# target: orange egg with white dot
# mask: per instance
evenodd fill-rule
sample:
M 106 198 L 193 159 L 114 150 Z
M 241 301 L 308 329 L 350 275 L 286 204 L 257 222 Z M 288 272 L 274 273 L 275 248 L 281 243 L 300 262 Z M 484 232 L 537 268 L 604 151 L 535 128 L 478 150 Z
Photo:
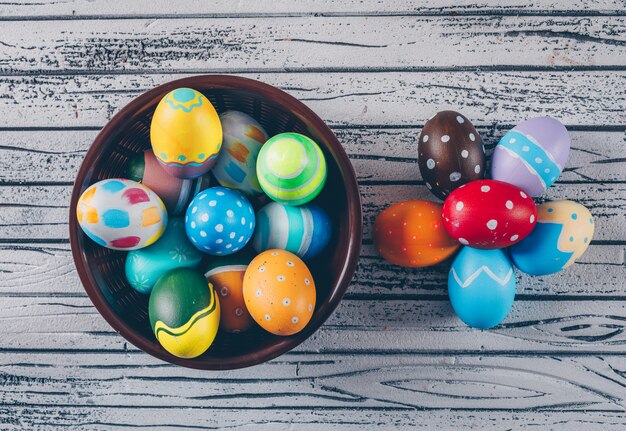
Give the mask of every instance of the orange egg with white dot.
M 316 291 L 314 281 L 310 271 L 306 265 L 299 257 L 292 253 L 284 250 L 270 249 L 259 254 L 249 264 L 244 276 L 243 287 L 244 300 L 249 313 L 256 322 L 267 331 L 276 335 L 288 336 L 300 332 L 308 323 L 312 317 L 316 302 Z
M 397 203 L 390 206 L 379 214 L 374 225 L 374 241 L 379 254 L 388 261 L 394 264 L 407 267 L 424 267 L 434 265 L 450 257 L 460 247 L 459 243 L 450 237 L 442 225 L 441 217 L 442 205 L 435 202 L 416 200 Z

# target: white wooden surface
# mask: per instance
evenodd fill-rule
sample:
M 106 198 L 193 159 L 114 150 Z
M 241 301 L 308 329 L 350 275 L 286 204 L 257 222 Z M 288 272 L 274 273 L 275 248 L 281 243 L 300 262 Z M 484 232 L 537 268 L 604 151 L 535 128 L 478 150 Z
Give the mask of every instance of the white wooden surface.
M 405 0 L 287 1 L 206 1 L 0 0 L 0 349 L 0 429 L 168 429 L 307 430 L 432 429 L 626 429 L 626 2 L 622 0 L 450 1 Z M 332 126 L 355 164 L 361 186 L 366 222 L 363 252 L 356 277 L 339 309 L 313 338 L 293 352 L 256 368 L 222 373 L 187 370 L 159 362 L 129 345 L 106 324 L 86 297 L 75 272 L 67 238 L 68 201 L 73 179 L 89 144 L 109 118 L 136 95 L 167 80 L 198 73 L 230 73 L 257 78 L 284 89 L 309 105 Z M 446 298 L 446 265 L 422 270 L 401 270 L 377 258 L 369 233 L 374 216 L 389 203 L 410 198 L 431 198 L 417 171 L 414 139 L 426 118 L 444 108 L 458 109 L 474 120 L 491 149 L 508 128 L 531 115 L 548 114 L 559 118 L 572 130 L 573 148 L 567 170 L 545 197 L 574 199 L 588 206 L 597 220 L 597 234 L 582 261 L 559 275 L 535 278 L 518 275 L 518 299 L 508 320 L 492 331 L 469 330 L 455 318 Z

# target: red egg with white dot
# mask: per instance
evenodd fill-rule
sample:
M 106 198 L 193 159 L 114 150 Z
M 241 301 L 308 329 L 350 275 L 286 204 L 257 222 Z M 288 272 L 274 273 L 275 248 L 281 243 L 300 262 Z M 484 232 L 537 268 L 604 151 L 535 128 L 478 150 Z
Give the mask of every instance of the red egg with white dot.
M 450 236 L 462 244 L 470 247 L 482 249 L 494 249 L 508 247 L 520 241 L 528 235 L 536 225 L 537 213 L 536 205 L 529 195 L 519 188 L 508 183 L 495 180 L 477 180 L 469 183 L 453 191 L 444 202 L 442 212 L 443 225 Z
M 259 254 L 249 264 L 244 276 L 243 285 L 243 295 L 246 307 L 254 320 L 263 328 L 269 332 L 278 335 L 286 336 L 294 334 L 303 330 L 312 317 L 316 302 L 316 291 L 312 274 L 304 262 L 296 255 L 288 251 L 276 249 L 270 249 Z

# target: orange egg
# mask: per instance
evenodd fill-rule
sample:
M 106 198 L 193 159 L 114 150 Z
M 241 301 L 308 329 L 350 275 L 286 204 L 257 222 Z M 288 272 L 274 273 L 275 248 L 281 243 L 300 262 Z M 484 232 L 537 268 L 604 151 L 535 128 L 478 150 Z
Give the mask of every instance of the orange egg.
M 313 278 L 307 266 L 299 257 L 292 253 L 284 250 L 270 249 L 259 254 L 250 263 L 244 275 L 243 288 L 243 294 L 246 306 L 250 314 L 257 323 L 267 331 L 277 335 L 292 335 L 302 330 L 311 319 L 316 301 L 316 292 Z
M 441 222 L 442 204 L 427 201 L 416 200 L 393 204 L 378 215 L 374 227 L 374 241 L 377 249 L 381 256 L 388 261 L 397 265 L 408 267 L 423 267 L 436 264 L 446 259 L 456 251 L 460 244 L 448 235 Z

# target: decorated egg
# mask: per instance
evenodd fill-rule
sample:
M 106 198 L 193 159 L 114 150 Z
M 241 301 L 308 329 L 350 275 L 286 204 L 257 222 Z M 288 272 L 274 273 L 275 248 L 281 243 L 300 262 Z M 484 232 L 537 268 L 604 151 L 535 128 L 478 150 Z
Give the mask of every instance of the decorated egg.
M 163 348 L 173 355 L 182 358 L 194 358 L 205 352 L 211 345 L 217 333 L 220 319 L 220 304 L 212 286 L 199 271 L 188 268 L 177 268 L 166 273 L 156 283 L 150 296 L 149 305 L 149 318 L 154 334 Z
M 220 327 L 229 332 L 239 332 L 247 330 L 253 324 L 253 320 L 246 307 L 243 295 L 243 285 L 244 275 L 250 261 L 250 256 L 238 254 L 235 255 L 211 259 L 204 269 L 207 280 L 212 284 L 220 300 L 221 312 L 221 316 Z
M 187 235 L 195 247 L 204 252 L 213 255 L 226 255 L 234 253 L 240 250 L 248 243 L 254 231 L 255 223 L 255 216 L 252 205 L 243 194 L 236 190 L 224 187 L 214 187 L 205 190 L 196 195 L 187 209 L 185 219 L 185 226 Z
M 316 301 L 316 291 L 313 278 L 307 266 L 299 257 L 292 253 L 284 250 L 271 249 L 261 253 L 255 257 L 249 265 L 244 276 L 243 289 L 244 299 L 248 310 L 255 321 L 266 330 L 276 335 L 292 335 L 302 330 L 311 319 Z
M 458 249 L 459 244 L 447 234 L 441 223 L 441 204 L 428 201 L 415 200 L 393 204 L 379 214 L 374 225 L 374 240 L 376 248 L 382 257 L 393 264 L 408 267 L 423 267 L 437 264 L 452 255 Z
M 178 215 L 184 212 L 192 198 L 201 190 L 210 187 L 210 176 L 207 174 L 194 179 L 187 179 L 171 176 L 162 166 L 157 160 L 152 150 L 148 149 L 143 152 L 136 155 L 131 161 L 127 173 L 128 178 L 135 181 L 140 182 L 155 192 L 163 201 L 170 215 Z
M 331 220 L 325 211 L 317 205 L 309 204 L 295 207 L 274 202 L 270 202 L 261 209 L 257 214 L 255 233 L 252 242 L 253 246 L 257 252 L 275 248 L 286 250 L 291 252 L 306 260 L 316 257 L 330 242 L 332 229 Z
M 125 179 L 108 179 L 97 182 L 86 189 L 78 200 L 76 212 L 79 224 L 86 235 L 99 245 L 112 249 L 123 250 L 133 250 L 148 246 L 158 240 L 163 233 L 167 222 L 167 211 L 161 199 L 151 190 L 147 187 L 134 181 Z
M 307 203 L 316 197 L 324 186 L 327 174 L 327 168 L 325 158 L 318 144 L 306 136 L 296 133 L 282 133 L 269 139 L 261 149 L 257 161 L 257 174 L 260 185 L 264 192 L 272 199 L 278 202 L 290 205 L 299 205 Z
M 537 210 L 534 202 L 527 193 L 510 184 L 493 180 L 479 180 L 467 184 L 453 191 L 445 201 L 443 205 L 442 216 L 443 225 L 448 233 L 462 244 L 481 249 L 491 249 L 507 247 L 519 242 L 529 234 L 536 225 Z
M 198 91 L 187 88 L 178 88 L 166 94 L 157 106 L 152 119 L 150 129 L 150 138 L 155 156 L 169 174 L 181 178 L 195 178 L 209 171 L 216 162 L 222 142 L 222 128 L 217 112 L 209 100 Z
M 472 124 L 465 116 L 454 111 L 441 111 L 426 122 L 419 137 L 418 150 L 418 164 L 420 172 L 427 186 L 435 196 L 444 200 L 454 189 L 468 182 L 483 178 L 485 169 L 485 153 L 481 137 Z
M 485 250 L 464 247 L 456 257 L 449 272 L 448 283 L 448 292 L 453 309 L 461 320 L 469 326 L 481 329 L 486 329 L 496 326 L 506 318 L 514 302 L 516 281 L 513 268 L 504 250 L 499 249 Z
M 572 201 L 563 200 L 559 201 L 547 202 L 538 206 L 538 220 L 535 228 L 525 239 L 509 249 L 511 258 L 515 266 L 524 272 L 533 275 L 545 275 L 557 272 L 573 264 L 586 250 L 593 236 L 594 230 L 594 221 L 592 215 L 584 206 Z
M 491 178 L 510 183 L 520 188 L 533 197 L 539 196 L 556 181 L 563 169 L 568 159 L 571 141 L 568 131 L 557 119 L 546 116 L 527 120 L 519 124 L 505 134 L 499 142 L 494 151 L 491 164 Z
M 185 227 L 181 218 L 170 218 L 164 233 L 160 239 L 150 246 L 137 250 L 131 251 L 127 254 L 125 262 L 125 275 L 131 286 L 140 293 L 149 294 L 157 280 L 165 273 L 175 268 L 184 267 L 194 268 L 198 266 L 204 255 L 190 243 L 185 233 Z
M 223 131 L 223 147 L 218 157 L 216 165 L 212 168 L 212 173 L 221 185 L 239 190 L 249 197 L 253 197 L 263 193 L 258 182 L 256 171 L 257 158 L 262 145 L 268 140 L 268 135 L 258 122 L 246 114 L 236 111 L 227 111 L 219 116 Z

